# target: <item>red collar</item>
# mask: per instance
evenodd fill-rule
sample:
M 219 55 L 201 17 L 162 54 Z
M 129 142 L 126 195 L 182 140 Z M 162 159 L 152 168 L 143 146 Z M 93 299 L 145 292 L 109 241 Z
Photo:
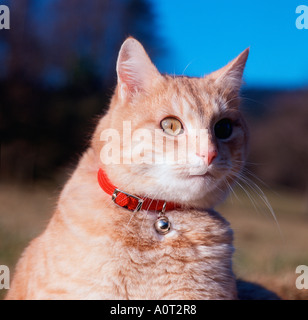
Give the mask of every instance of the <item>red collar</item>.
M 98 174 L 98 182 L 101 188 L 108 194 L 112 196 L 112 200 L 115 204 L 119 206 L 127 209 L 131 211 L 136 212 L 141 210 L 158 211 L 164 211 L 173 210 L 180 207 L 180 205 L 171 202 L 167 202 L 163 200 L 156 200 L 143 197 L 136 196 L 123 191 L 117 188 L 111 183 L 106 174 L 102 169 L 99 169 Z

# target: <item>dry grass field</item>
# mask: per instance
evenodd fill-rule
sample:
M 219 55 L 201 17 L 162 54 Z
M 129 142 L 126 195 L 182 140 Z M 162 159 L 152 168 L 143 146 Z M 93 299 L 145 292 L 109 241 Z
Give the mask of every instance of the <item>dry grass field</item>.
M 239 278 L 255 282 L 277 293 L 284 299 L 308 299 L 308 290 L 298 290 L 295 286 L 296 275 L 295 270 L 298 265 L 308 265 L 308 206 L 303 197 L 289 192 L 277 192 L 265 191 L 275 212 L 281 229 L 281 233 L 270 213 L 259 197 L 255 194 L 256 208 L 244 192 L 236 189 L 237 199 L 232 193 L 227 201 L 217 209 L 230 221 L 234 231 L 236 252 L 234 258 L 234 270 Z M 0 184 L 0 265 L 6 265 L 10 267 L 12 274 L 17 260 L 24 248 L 30 240 L 41 232 L 48 222 L 54 208 L 59 190 L 53 186 L 43 185 L 22 186 Z M 5 290 L 0 290 L 0 300 L 5 294 Z

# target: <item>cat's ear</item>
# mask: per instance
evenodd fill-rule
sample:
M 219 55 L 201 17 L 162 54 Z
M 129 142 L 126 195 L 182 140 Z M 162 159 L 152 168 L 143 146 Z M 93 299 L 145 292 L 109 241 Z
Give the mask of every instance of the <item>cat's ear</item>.
M 124 99 L 132 95 L 137 92 L 147 91 L 149 90 L 154 79 L 161 75 L 151 61 L 142 45 L 135 39 L 130 36 L 122 45 L 118 56 L 117 63 L 117 67 L 118 87 L 120 96 Z
M 233 60 L 224 67 L 212 73 L 211 76 L 215 79 L 215 83 L 223 87 L 228 89 L 237 94 L 239 91 L 242 84 L 243 73 L 249 53 L 249 47 Z

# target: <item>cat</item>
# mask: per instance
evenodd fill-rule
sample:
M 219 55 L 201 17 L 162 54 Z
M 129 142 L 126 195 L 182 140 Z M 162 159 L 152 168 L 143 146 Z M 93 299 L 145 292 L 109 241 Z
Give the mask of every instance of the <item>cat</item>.
M 144 48 L 136 39 L 130 37 L 122 44 L 117 61 L 117 84 L 107 114 L 100 119 L 89 147 L 80 160 L 76 169 L 65 186 L 59 198 L 57 207 L 45 231 L 30 243 L 19 261 L 6 299 L 220 299 L 238 299 L 236 279 L 232 269 L 233 233 L 228 222 L 213 208 L 228 195 L 228 185 L 232 185 L 243 168 L 247 154 L 248 140 L 248 129 L 239 107 L 239 92 L 249 49 L 245 50 L 235 59 L 219 70 L 200 78 L 195 77 L 162 75 L 151 61 Z M 175 143 L 175 150 L 165 148 L 153 151 L 146 141 L 143 156 L 150 158 L 154 155 L 158 163 L 125 161 L 124 143 L 102 139 L 102 133 L 111 128 L 122 135 L 124 121 L 129 121 L 132 132 L 145 128 L 152 136 L 157 128 L 166 141 L 172 138 Z M 207 129 L 207 141 L 187 157 L 192 161 L 178 164 L 164 162 L 164 157 L 178 149 L 180 136 L 186 140 L 197 132 L 192 129 Z M 106 164 L 102 150 L 111 145 L 118 154 L 120 162 Z M 141 150 L 132 148 L 132 158 Z M 120 145 L 120 151 L 115 148 Z

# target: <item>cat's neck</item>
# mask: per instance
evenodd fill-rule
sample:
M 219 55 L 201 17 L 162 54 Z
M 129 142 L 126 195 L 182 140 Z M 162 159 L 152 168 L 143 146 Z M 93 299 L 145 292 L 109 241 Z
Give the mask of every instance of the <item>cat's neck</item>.
M 100 187 L 97 180 L 97 172 L 100 168 L 100 164 L 95 153 L 91 147 L 84 155 L 80 162 L 78 167 L 64 189 L 59 200 L 59 207 L 63 214 L 71 219 L 73 224 L 79 225 L 80 229 L 92 222 L 91 230 L 93 231 L 97 225 L 97 235 L 101 235 L 101 229 L 108 229 L 119 234 L 128 232 L 134 238 L 136 234 L 138 238 L 152 238 L 151 242 L 155 240 L 161 241 L 161 236 L 157 235 L 153 226 L 157 217 L 157 212 L 154 211 L 144 210 L 134 213 L 124 208 L 120 208 L 113 203 L 111 196 L 103 191 Z M 171 237 L 179 237 L 184 235 L 188 237 L 201 240 L 205 235 L 207 236 L 211 234 L 208 221 L 210 221 L 213 226 L 217 225 L 216 236 L 218 230 L 222 238 L 217 237 L 217 241 L 226 244 L 232 244 L 232 233 L 229 227 L 229 223 L 220 215 L 212 210 L 182 209 L 170 211 L 166 213 L 172 224 Z M 203 218 L 208 222 L 201 223 Z

